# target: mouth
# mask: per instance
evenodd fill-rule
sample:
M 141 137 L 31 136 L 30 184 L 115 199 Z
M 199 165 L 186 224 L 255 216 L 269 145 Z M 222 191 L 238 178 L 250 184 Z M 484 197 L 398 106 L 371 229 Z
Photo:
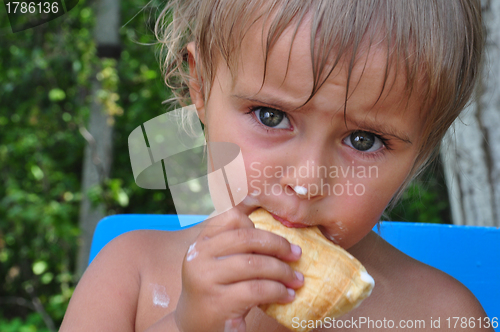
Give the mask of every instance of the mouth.
M 289 228 L 301 228 L 310 227 L 310 225 L 301 224 L 301 223 L 292 222 L 286 219 L 280 217 L 276 215 L 271 213 L 272 217 L 281 223 L 285 226 Z

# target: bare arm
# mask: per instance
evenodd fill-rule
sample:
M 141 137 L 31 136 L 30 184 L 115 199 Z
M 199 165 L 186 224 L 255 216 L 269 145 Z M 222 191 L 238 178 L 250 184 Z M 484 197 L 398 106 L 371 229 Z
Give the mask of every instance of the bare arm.
M 60 329 L 61 332 L 72 331 L 84 331 L 131 332 L 135 331 L 135 318 L 140 287 L 140 279 L 138 255 L 130 248 L 138 248 L 138 236 L 133 233 L 127 233 L 115 239 L 103 248 L 86 271 L 77 286 L 70 302 Z

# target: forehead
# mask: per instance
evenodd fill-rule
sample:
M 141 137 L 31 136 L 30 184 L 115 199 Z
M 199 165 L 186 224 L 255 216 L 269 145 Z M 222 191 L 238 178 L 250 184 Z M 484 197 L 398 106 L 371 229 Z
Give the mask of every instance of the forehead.
M 313 71 L 313 58 L 311 49 L 315 48 L 316 53 L 324 51 L 317 48 L 318 40 L 311 44 L 311 24 L 307 16 L 298 26 L 293 23 L 288 26 L 270 50 L 266 53 L 267 25 L 262 23 L 253 25 L 245 35 L 241 43 L 241 49 L 237 69 L 230 89 L 235 94 L 239 94 L 259 96 L 271 96 L 275 99 L 284 99 L 289 106 L 302 107 L 312 106 L 316 102 L 327 102 L 321 99 L 328 98 L 328 93 L 316 93 L 311 97 L 315 83 Z M 321 79 L 322 85 L 320 90 L 336 89 L 336 95 L 339 95 L 338 90 L 343 90 L 344 96 L 348 92 L 347 105 L 355 107 L 363 106 L 364 109 L 369 109 L 378 104 L 400 104 L 399 110 L 404 113 L 409 103 L 420 106 L 416 92 L 411 97 L 406 90 L 406 77 L 403 73 L 403 66 L 388 65 L 387 53 L 382 42 L 368 47 L 363 43 L 353 60 L 350 53 L 343 54 L 335 64 L 337 54 L 332 54 L 326 60 L 326 66 Z M 330 102 L 331 106 L 337 106 L 337 110 L 343 110 L 346 99 L 337 98 L 334 103 Z M 349 65 L 351 60 L 354 64 L 351 69 Z

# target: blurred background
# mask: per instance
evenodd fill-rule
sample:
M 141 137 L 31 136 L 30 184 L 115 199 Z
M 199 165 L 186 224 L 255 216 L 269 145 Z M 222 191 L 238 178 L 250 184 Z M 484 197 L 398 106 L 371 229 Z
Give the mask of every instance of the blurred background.
M 93 229 L 103 216 L 121 213 L 175 214 L 169 190 L 143 190 L 134 183 L 128 151 L 127 138 L 131 131 L 144 122 L 169 110 L 169 105 L 161 103 L 172 96 L 163 83 L 158 61 L 158 50 L 152 30 L 158 13 L 166 1 L 80 0 L 64 15 L 44 24 L 12 33 L 6 6 L 0 5 L 0 332 L 57 331 L 76 283 L 86 267 Z M 500 43 L 499 2 L 485 0 L 483 7 L 490 35 L 488 60 L 480 90 L 464 116 L 446 138 L 441 155 L 424 174 L 412 183 L 397 206 L 384 216 L 384 220 L 500 226 L 500 134 L 493 129 L 500 127 L 500 75 L 499 56 L 492 56 Z M 30 27 L 30 20 L 20 17 L 15 23 L 17 27 Z

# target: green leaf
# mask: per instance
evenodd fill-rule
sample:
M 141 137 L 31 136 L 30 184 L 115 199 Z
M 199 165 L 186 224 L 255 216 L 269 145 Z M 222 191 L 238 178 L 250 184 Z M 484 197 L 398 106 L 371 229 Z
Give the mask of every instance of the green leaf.
M 41 280 L 43 284 L 48 284 L 53 280 L 54 276 L 51 272 L 47 272 L 42 275 Z
M 43 273 L 47 270 L 48 266 L 47 262 L 43 261 L 38 261 L 34 263 L 32 267 L 33 272 L 35 275 L 39 275 Z
M 49 99 L 54 102 L 61 101 L 65 99 L 66 97 L 66 95 L 64 91 L 58 88 L 56 88 L 49 91 Z
M 31 171 L 36 180 L 40 180 L 43 179 L 44 175 L 43 171 L 41 170 L 39 166 L 35 165 L 34 164 L 31 168 Z
M 129 198 L 127 194 L 123 191 L 120 191 L 118 194 L 117 200 L 120 205 L 120 206 L 124 207 L 128 206 L 129 202 Z

